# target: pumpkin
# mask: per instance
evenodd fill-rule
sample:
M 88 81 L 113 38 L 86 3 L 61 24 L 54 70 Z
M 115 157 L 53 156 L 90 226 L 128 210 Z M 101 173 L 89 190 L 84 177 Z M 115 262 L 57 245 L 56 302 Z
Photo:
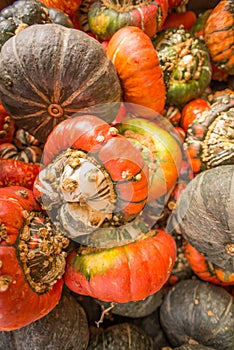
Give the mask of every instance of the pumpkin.
M 205 42 L 205 38 L 204 30 L 206 22 L 208 18 L 212 11 L 212 9 L 209 9 L 204 12 L 200 13 L 196 21 L 193 26 L 192 25 L 191 31 L 194 35 L 198 37 Z M 218 81 L 222 81 L 226 82 L 228 79 L 228 73 L 221 70 L 213 63 L 212 58 L 211 60 L 212 75 L 211 79 L 214 80 Z
M 64 120 L 50 134 L 44 148 L 43 162 L 45 166 L 40 173 L 34 186 L 36 195 L 46 209 L 50 211 L 53 217 L 57 212 L 59 223 L 71 238 L 78 239 L 82 236 L 91 234 L 101 227 L 106 227 L 109 235 L 108 227 L 112 227 L 114 232 L 117 226 L 123 226 L 137 217 L 144 207 L 148 197 L 148 167 L 139 151 L 123 136 L 119 134 L 117 129 L 111 126 L 101 119 L 92 115 L 81 115 L 70 119 Z M 97 235 L 102 235 L 102 229 L 101 232 L 97 231 Z
M 117 324 L 104 329 L 91 337 L 89 345 L 87 350 L 103 350 L 101 349 L 110 350 L 118 350 L 123 349 L 128 350 L 144 350 L 142 349 L 153 350 L 154 348 L 152 339 L 148 336 L 144 330 L 139 327 L 135 325 L 130 323 L 125 322 L 123 323 Z
M 82 307 L 70 293 L 64 291 L 59 302 L 53 310 L 42 318 L 20 329 L 9 332 L 0 332 L 0 349 L 8 348 L 8 344 L 11 344 L 10 350 L 17 350 L 40 349 L 46 350 L 53 349 L 58 349 L 69 350 L 73 349 L 86 350 L 89 342 L 89 331 L 87 319 L 84 309 Z
M 0 102 L 0 145 L 4 143 L 7 143 L 12 141 L 15 130 L 15 124 L 13 120 L 8 114 Z
M 1 51 L 0 60 L 0 98 L 3 105 L 19 127 L 24 129 L 37 138 L 40 142 L 44 142 L 56 124 L 67 118 L 71 117 L 74 113 L 84 109 L 84 113 L 92 110 L 92 106 L 99 105 L 99 112 L 105 119 L 105 105 L 109 102 L 119 101 L 121 97 L 121 89 L 119 80 L 114 66 L 106 54 L 101 44 L 96 40 L 81 31 L 56 24 L 48 24 L 44 25 L 36 24 L 25 29 L 5 43 Z M 116 114 L 108 112 L 108 122 L 112 121 Z
M 0 144 L 0 157 L 7 159 L 14 159 L 19 160 L 23 162 L 30 163 L 40 163 L 41 158 L 42 154 L 42 146 L 36 138 L 23 129 L 17 129 L 13 137 L 12 143 L 6 143 Z
M 234 37 L 233 33 L 234 19 L 234 5 L 232 0 L 221 0 L 214 8 L 210 14 L 205 24 L 204 31 L 204 35 L 205 43 L 208 49 L 211 56 L 213 62 L 217 67 L 231 75 L 234 74 L 234 57 L 233 53 L 234 47 Z
M 113 63 L 117 71 L 123 90 L 123 98 L 125 102 L 136 104 L 139 112 L 139 104 L 153 110 L 152 112 L 150 109 L 145 117 L 154 118 L 156 113 L 151 113 L 154 111 L 163 114 L 165 102 L 166 91 L 163 79 L 161 67 L 160 67 L 157 53 L 154 49 L 153 45 L 150 39 L 139 27 L 128 26 L 120 29 L 112 36 L 107 47 L 107 54 Z
M 50 8 L 55 8 L 59 10 L 64 12 L 70 16 L 71 15 L 79 8 L 81 1 L 82 0 L 40 0 L 40 2 Z
M 140 239 L 132 243 L 122 246 L 115 247 L 107 249 L 96 249 L 92 247 L 80 247 L 77 251 L 75 250 L 70 253 L 67 259 L 66 271 L 64 276 L 67 287 L 76 293 L 93 297 L 100 300 L 110 302 L 124 303 L 141 300 L 159 291 L 165 283 L 169 277 L 176 257 L 176 245 L 173 237 L 162 229 L 157 230 L 151 230 Z
M 159 58 L 160 65 L 162 69 L 165 83 L 167 88 L 166 93 L 166 102 L 170 105 L 175 105 L 181 108 L 185 104 L 191 100 L 199 97 L 209 84 L 211 80 L 211 67 L 209 54 L 207 49 L 202 41 L 194 36 L 189 30 L 180 27 L 178 28 L 169 28 L 161 31 L 156 36 L 151 39 Z
M 162 304 L 160 307 L 160 319 L 161 325 L 173 347 L 179 346 L 188 343 L 198 343 L 219 350 L 233 350 L 234 336 L 233 330 L 234 326 L 234 310 L 233 297 L 222 287 L 213 285 L 209 283 L 198 280 L 185 280 L 179 282 L 171 288 L 165 296 Z
M 46 315 L 57 305 L 60 299 L 63 285 L 63 276 L 66 260 L 66 253 L 65 249 L 68 245 L 69 241 L 63 234 L 54 227 L 49 218 L 45 216 L 35 199 L 32 191 L 20 186 L 12 186 L 4 188 L 0 188 L 0 254 L 1 258 L 0 273 L 0 331 L 9 331 L 23 327 Z
M 181 115 L 180 124 L 187 134 L 188 126 L 197 118 L 195 117 L 199 117 L 203 111 L 207 110 L 211 107 L 210 106 L 209 102 L 202 98 L 198 98 L 189 102 L 182 108 Z
M 151 37 L 157 33 L 161 28 L 167 16 L 168 10 L 168 0 L 142 0 L 138 1 L 132 0 L 121 0 L 117 1 L 111 0 L 99 0 L 92 3 L 88 11 L 88 19 L 89 29 L 101 40 L 109 40 L 113 35 L 116 32 L 121 28 L 128 26 L 135 26 L 141 29 L 147 35 Z
M 176 138 L 170 124 L 164 119 L 159 117 L 156 119 L 151 121 L 139 117 L 135 117 L 131 115 L 131 117 L 127 118 L 117 126 L 118 130 L 137 148 L 141 150 L 143 157 L 149 168 L 149 179 L 150 183 L 148 201 L 154 200 L 167 193 L 173 188 L 178 178 L 182 161 L 182 156 L 181 145 Z
M 233 164 L 234 156 L 233 148 L 234 108 L 234 92 L 228 89 L 226 89 L 216 93 L 210 103 L 210 108 L 205 110 L 199 115 L 197 115 L 193 122 L 189 126 L 187 130 L 187 136 L 184 143 L 184 147 L 189 157 L 190 157 L 194 173 L 197 174 L 207 169 L 226 164 Z
M 209 260 L 213 263 L 227 271 L 233 273 L 234 269 L 234 252 L 233 209 L 233 187 L 234 165 L 223 165 L 202 172 L 190 181 L 185 189 L 180 196 L 176 207 L 168 221 L 167 230 L 169 232 L 175 231 L 180 233 L 189 243 Z
M 198 252 L 192 245 L 187 242 L 185 242 L 185 255 L 188 260 L 189 264 L 196 275 L 201 279 L 205 281 L 219 285 L 225 286 L 230 285 L 234 285 L 234 272 L 230 273 L 226 270 L 224 270 L 220 268 L 206 259 L 203 255 Z
M 12 159 L 8 159 L 0 158 L 0 187 L 12 186 L 16 185 L 21 186 L 28 188 L 32 190 L 33 188 L 34 182 L 39 173 L 40 169 L 40 164 L 36 163 L 28 163 L 18 160 Z
M 0 145 L 0 157 L 6 159 L 13 159 L 28 163 L 39 163 L 41 158 L 42 152 L 42 151 L 39 147 L 35 146 L 26 147 L 25 149 L 21 150 L 20 150 L 12 143 L 3 143 L 5 144 Z

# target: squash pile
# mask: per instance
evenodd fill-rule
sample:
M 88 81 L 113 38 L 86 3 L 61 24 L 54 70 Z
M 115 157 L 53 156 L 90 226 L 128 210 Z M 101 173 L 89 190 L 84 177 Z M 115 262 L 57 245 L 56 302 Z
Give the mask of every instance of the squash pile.
M 82 0 L 74 1 L 52 0 L 19 0 L 6 2 L 0 11 L 0 350 L 11 344 L 10 350 L 23 349 L 25 345 L 38 349 L 104 349 L 160 350 L 166 347 L 172 349 L 203 349 L 232 350 L 234 342 L 234 223 L 233 219 L 234 199 L 234 60 L 234 0 L 213 1 L 207 7 L 192 0 Z

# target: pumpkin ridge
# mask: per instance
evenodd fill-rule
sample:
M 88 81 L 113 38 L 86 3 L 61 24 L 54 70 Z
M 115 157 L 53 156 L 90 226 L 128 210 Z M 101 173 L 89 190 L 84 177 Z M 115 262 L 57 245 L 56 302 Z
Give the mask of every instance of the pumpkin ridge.
M 34 101 L 33 101 L 30 99 L 28 99 L 24 97 L 18 95 L 17 98 L 17 100 L 24 102 L 28 104 L 30 103 L 31 105 L 39 107 L 45 107 L 44 104 Z M 15 95 L 13 93 L 2 86 L 1 87 L 1 91 L 3 92 L 12 98 L 14 98 Z M 17 118 L 17 116 L 14 116 L 14 118 Z
M 58 103 L 60 102 L 61 90 L 61 84 L 60 84 L 62 80 L 60 67 L 61 67 L 64 60 L 65 54 L 66 53 L 68 40 L 64 40 L 67 39 L 68 35 L 68 32 L 65 31 L 63 36 L 60 37 L 61 42 L 61 46 L 62 50 L 60 51 L 59 60 L 57 63 L 57 72 L 55 76 L 55 84 L 53 97 L 52 101 Z
M 115 62 L 120 49 L 122 44 L 129 38 L 126 36 L 124 36 L 122 40 L 118 43 L 118 47 L 116 48 L 114 53 L 111 59 L 113 64 L 115 65 Z
M 129 289 L 128 292 L 128 296 L 129 294 L 132 300 L 133 295 L 132 290 L 131 273 L 131 267 L 129 261 L 129 256 L 127 248 L 128 247 L 124 245 L 122 246 L 121 247 L 121 248 L 123 251 L 126 258 L 128 269 L 128 273 L 124 275 L 128 275 L 129 281 L 128 285 Z
M 51 117 L 48 115 L 46 116 L 45 116 L 42 122 L 37 125 L 39 126 L 35 127 L 34 128 L 36 134 L 37 132 L 41 127 L 47 125 L 45 124 L 50 124 L 52 122 L 53 127 L 55 127 L 56 123 L 57 125 L 56 118 L 53 118 L 51 121 Z M 32 117 L 35 118 L 36 114 L 33 114 Z M 41 113 L 40 115 L 42 115 Z
M 25 77 L 24 78 L 29 84 L 34 92 L 37 92 L 35 93 L 39 95 L 44 102 L 48 103 L 50 102 L 46 95 L 41 92 L 36 86 L 29 78 L 25 73 L 25 70 L 19 58 L 16 47 L 16 36 L 17 38 L 16 34 L 12 39 L 13 40 L 13 44 L 12 47 L 14 55 L 20 69 L 21 74 Z
M 122 246 L 126 256 L 128 264 L 129 270 L 129 275 L 130 283 L 129 281 L 130 294 L 133 301 L 135 298 L 135 294 L 136 294 L 133 290 L 133 283 L 131 282 L 131 278 L 132 274 L 131 271 L 132 271 L 131 267 L 129 263 L 129 257 L 131 254 L 131 249 L 130 252 L 127 245 L 123 246 Z M 150 271 L 148 262 L 147 258 L 145 261 L 144 256 L 144 255 L 141 248 L 138 244 L 135 244 L 134 249 L 134 250 L 139 252 L 141 257 L 142 257 L 141 261 L 148 266 L 146 270 L 145 268 L 144 275 L 146 281 L 146 275 L 147 277 L 148 285 L 151 286 L 151 277 L 149 271 Z M 140 240 L 139 241 L 140 243 Z
M 106 59 L 104 63 L 100 64 L 99 64 L 98 68 L 100 69 L 91 72 L 87 77 L 87 79 L 83 84 L 79 86 L 79 89 L 78 89 L 71 94 L 66 100 L 62 102 L 61 106 L 64 107 L 65 107 L 73 102 L 80 94 L 82 91 L 82 94 L 86 91 L 84 90 L 95 84 L 98 80 L 98 79 L 102 78 L 104 73 L 108 71 L 108 69 L 107 69 L 110 64 L 110 60 L 108 59 Z

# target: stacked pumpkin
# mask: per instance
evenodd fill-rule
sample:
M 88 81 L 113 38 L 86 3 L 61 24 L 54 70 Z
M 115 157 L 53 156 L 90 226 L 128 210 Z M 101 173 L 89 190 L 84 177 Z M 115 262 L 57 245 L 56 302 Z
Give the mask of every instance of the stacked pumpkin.
M 216 11 L 226 11 L 225 18 L 230 25 L 233 8 L 230 1 L 222 0 L 206 18 L 203 37 L 199 37 L 192 26 L 170 26 L 167 19 L 170 14 L 175 14 L 182 1 L 157 0 L 153 2 L 121 2 L 102 1 L 74 2 L 72 8 L 67 1 L 60 7 L 56 1 L 19 1 L 3 11 L 0 23 L 14 23 L 15 27 L 10 36 L 4 36 L 0 56 L 0 100 L 3 112 L 2 140 L 0 148 L 1 185 L 0 240 L 0 303 L 1 307 L 0 330 L 5 331 L 15 330 L 45 319 L 62 299 L 62 291 L 67 288 L 75 295 L 84 295 L 105 303 L 134 305 L 155 295 L 167 286 L 160 314 L 162 326 L 171 346 L 179 346 L 192 340 L 221 350 L 222 339 L 212 341 L 188 330 L 188 336 L 176 337 L 167 317 L 173 291 L 170 285 L 178 264 L 178 253 L 182 252 L 196 279 L 196 283 L 179 283 L 174 287 L 186 299 L 193 288 L 219 296 L 230 305 L 232 298 L 223 288 L 234 284 L 233 273 L 233 224 L 230 216 L 233 176 L 233 91 L 227 89 L 212 95 L 209 86 L 214 76 L 214 66 L 223 73 L 224 80 L 234 72 L 231 51 L 232 40 L 227 29 L 223 36 L 228 37 L 227 48 L 218 55 L 213 18 Z M 135 327 L 123 323 L 121 332 L 141 337 L 142 346 L 153 349 L 152 341 Z M 27 22 L 21 12 L 24 2 L 40 19 Z M 59 23 L 53 20 L 50 6 L 62 13 L 67 21 Z M 102 335 L 89 341 L 90 349 L 96 348 L 106 337 Z M 35 303 L 35 309 L 22 313 L 25 301 Z M 223 329 L 231 330 L 231 305 Z M 208 226 L 211 240 L 199 233 Z M 216 312 L 217 305 L 211 310 L 217 322 L 222 311 Z M 231 350 L 232 337 L 227 336 L 225 349 Z M 110 328 L 105 335 L 110 341 L 113 336 Z M 172 322 L 176 324 L 176 312 L 173 308 Z M 76 22 L 83 10 L 83 22 Z M 89 345 L 86 333 L 83 349 Z M 221 205 L 220 216 L 214 214 Z M 118 347 L 118 340 L 113 340 L 113 346 Z M 210 283 L 220 285 L 213 290 Z M 13 310 L 19 297 L 17 311 Z M 139 344 L 132 342 L 134 350 Z M 21 298 L 27 292 L 28 298 Z

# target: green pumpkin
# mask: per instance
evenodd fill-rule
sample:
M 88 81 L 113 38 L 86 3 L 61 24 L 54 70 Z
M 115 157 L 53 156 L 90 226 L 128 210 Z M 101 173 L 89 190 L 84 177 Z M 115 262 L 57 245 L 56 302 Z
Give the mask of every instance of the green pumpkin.
M 113 0 L 98 0 L 91 4 L 88 13 L 88 24 L 91 31 L 93 33 L 101 40 L 107 40 L 111 38 L 116 31 L 125 26 L 135 26 L 141 28 L 145 33 L 151 37 L 161 28 L 167 15 L 168 7 L 167 1 L 161 0 L 151 1 L 153 0 L 120 0 L 116 2 Z
M 203 42 L 189 31 L 184 29 L 182 26 L 178 28 L 170 28 L 162 31 L 152 39 L 153 44 L 158 54 L 160 64 L 162 68 L 165 82 L 167 89 L 167 97 L 166 101 L 168 105 L 173 105 L 181 107 L 191 100 L 198 98 L 201 94 L 208 86 L 211 80 L 211 75 L 212 71 L 210 61 L 209 53 Z

